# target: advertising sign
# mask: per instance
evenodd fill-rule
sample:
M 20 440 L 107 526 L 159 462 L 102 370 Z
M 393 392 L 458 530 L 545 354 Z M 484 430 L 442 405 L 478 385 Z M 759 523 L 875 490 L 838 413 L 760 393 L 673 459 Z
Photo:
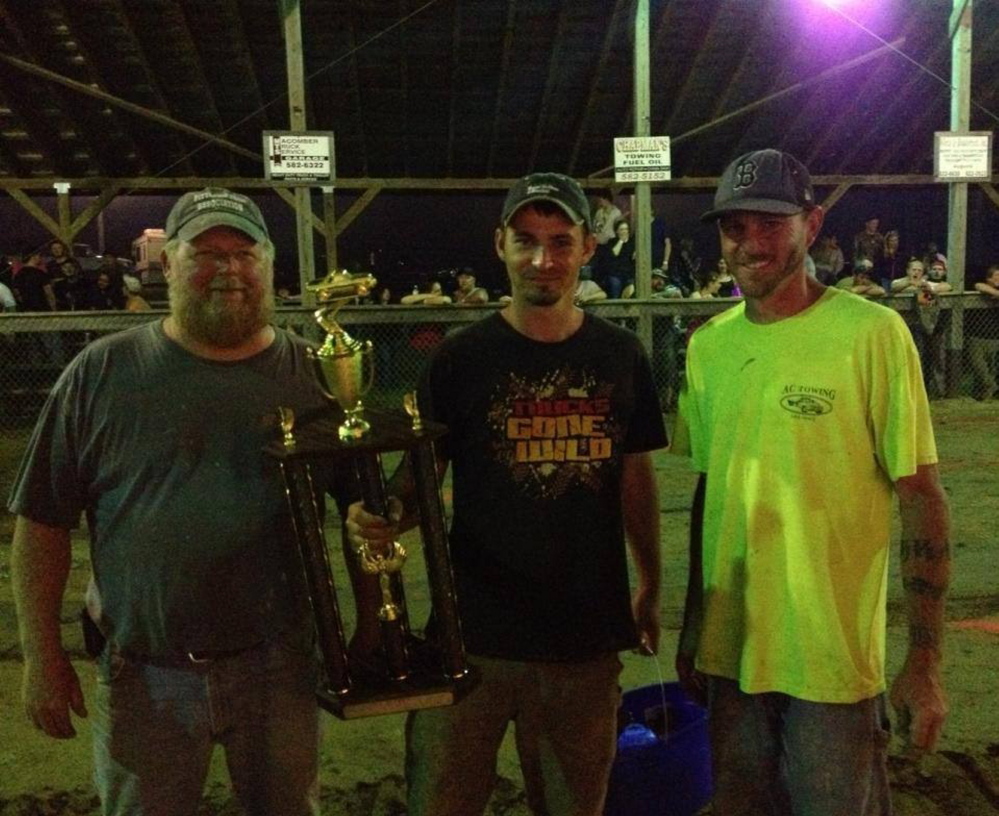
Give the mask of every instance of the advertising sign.
M 334 137 L 332 132 L 322 131 L 264 131 L 264 137 L 265 177 L 270 180 L 287 182 L 291 184 L 328 183 L 334 180 Z
M 987 131 L 962 133 L 946 132 L 935 132 L 934 174 L 937 181 L 948 182 L 978 182 L 991 180 L 992 154 L 992 133 Z
M 615 182 L 667 181 L 671 179 L 671 164 L 670 139 L 667 135 L 656 137 L 619 137 L 614 139 L 614 150 Z

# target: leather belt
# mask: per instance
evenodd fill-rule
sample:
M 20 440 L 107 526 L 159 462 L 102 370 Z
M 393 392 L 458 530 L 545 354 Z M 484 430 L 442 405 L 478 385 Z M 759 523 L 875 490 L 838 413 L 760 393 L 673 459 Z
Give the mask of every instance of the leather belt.
M 128 661 L 160 668 L 182 669 L 205 668 L 216 662 L 237 657 L 262 647 L 266 641 L 261 641 L 250 646 L 229 650 L 190 651 L 184 654 L 166 655 L 147 655 L 126 650 L 117 650 L 118 654 Z

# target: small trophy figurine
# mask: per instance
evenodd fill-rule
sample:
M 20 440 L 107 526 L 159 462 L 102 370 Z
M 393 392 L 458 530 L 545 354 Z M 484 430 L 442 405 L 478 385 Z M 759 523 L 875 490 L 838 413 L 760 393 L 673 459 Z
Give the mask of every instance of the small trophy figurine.
M 293 432 L 295 420 L 295 415 L 293 409 L 289 407 L 278 407 L 279 422 L 283 435 L 283 444 L 288 449 L 294 449 L 296 442 Z
M 424 426 L 417 402 L 417 392 L 413 391 L 404 394 L 403 399 L 403 404 L 405 412 L 411 417 L 412 423 L 412 429 L 414 433 L 418 433 L 422 432 Z
M 320 349 L 309 354 L 316 364 L 317 373 L 327 395 L 341 405 L 347 416 L 338 429 L 338 437 L 344 441 L 358 440 L 366 434 L 371 425 L 363 418 L 364 407 L 361 399 L 370 389 L 374 381 L 374 359 L 372 342 L 352 339 L 335 319 L 337 312 L 354 297 L 367 295 L 376 283 L 376 279 L 368 274 L 353 275 L 345 272 L 332 272 L 319 282 L 307 285 L 307 290 L 316 294 L 320 303 L 325 304 L 313 314 L 317 322 L 329 333 Z

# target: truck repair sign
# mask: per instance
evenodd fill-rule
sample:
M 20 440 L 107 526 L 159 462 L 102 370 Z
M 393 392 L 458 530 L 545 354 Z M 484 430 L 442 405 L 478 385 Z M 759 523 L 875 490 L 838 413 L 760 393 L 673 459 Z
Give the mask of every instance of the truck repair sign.
M 310 131 L 299 132 L 283 131 L 265 131 L 263 135 L 266 178 L 273 181 L 283 181 L 291 183 L 328 183 L 334 180 L 334 137 L 332 132 Z
M 670 139 L 667 135 L 657 137 L 620 137 L 614 139 L 614 150 L 615 182 L 667 181 L 671 179 L 671 164 Z

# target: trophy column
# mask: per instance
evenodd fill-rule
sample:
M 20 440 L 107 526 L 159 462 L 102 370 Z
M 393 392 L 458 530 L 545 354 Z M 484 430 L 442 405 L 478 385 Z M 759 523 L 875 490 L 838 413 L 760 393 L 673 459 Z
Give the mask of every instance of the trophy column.
M 465 658 L 445 528 L 444 513 L 432 442 L 447 432 L 443 426 L 425 422 L 416 431 L 407 417 L 368 410 L 364 413 L 370 428 L 361 439 L 342 439 L 338 432 L 344 413 L 331 408 L 329 414 L 293 430 L 286 426 L 284 442 L 276 441 L 264 449 L 267 455 L 278 460 L 283 474 L 310 601 L 314 613 L 325 678 L 317 693 L 321 706 L 344 719 L 453 704 L 476 682 Z M 318 466 L 351 467 L 358 474 L 364 502 L 373 512 L 384 514 L 386 501 L 380 454 L 391 451 L 406 451 L 411 459 L 421 522 L 420 528 L 433 614 L 437 627 L 435 642 L 427 643 L 410 632 L 401 572 L 397 567 L 378 576 L 384 596 L 380 614 L 384 665 L 373 666 L 349 655 L 312 474 Z M 365 571 L 374 572 L 380 568 L 375 557 L 375 566 Z

